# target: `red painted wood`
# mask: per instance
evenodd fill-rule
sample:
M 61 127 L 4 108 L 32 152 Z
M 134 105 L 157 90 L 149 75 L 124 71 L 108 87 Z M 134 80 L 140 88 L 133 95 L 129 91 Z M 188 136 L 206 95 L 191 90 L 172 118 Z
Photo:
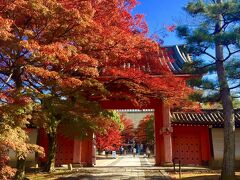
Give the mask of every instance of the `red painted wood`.
M 56 159 L 55 164 L 58 166 L 64 164 L 68 164 L 73 163 L 73 160 L 74 140 L 70 138 L 64 136 L 60 134 L 58 134 L 57 137 L 57 144 L 56 155 Z
M 92 150 L 93 146 L 92 140 L 83 140 L 81 143 L 81 163 L 85 166 L 92 166 L 93 164 L 93 155 L 92 152 L 93 154 Z
M 79 164 L 80 162 L 81 164 L 81 143 L 83 142 L 77 139 L 74 139 L 74 144 L 73 159 L 73 163 Z
M 164 146 L 163 135 L 159 133 L 163 126 L 163 117 L 164 119 L 163 106 L 162 101 L 156 100 L 151 99 L 149 104 L 144 106 L 145 107 L 137 107 L 129 101 L 101 101 L 100 103 L 103 108 L 108 109 L 154 109 L 155 121 L 155 155 L 156 153 L 155 161 L 156 165 L 160 165 L 164 164 L 165 155 L 164 157 L 164 155 L 165 151 L 166 151 L 167 154 L 170 151 L 168 150 L 167 152 L 165 149 L 164 151 Z
M 202 149 L 201 147 L 202 157 L 202 161 L 205 163 L 209 161 L 211 157 L 210 142 L 210 136 L 208 127 L 204 128 L 201 128 L 201 143 L 202 147 L 201 145 Z
M 93 143 L 92 139 L 88 140 L 81 141 L 79 144 L 76 140 L 65 138 L 58 134 L 57 146 L 58 145 L 56 157 L 56 163 L 57 165 L 69 163 L 81 163 L 87 166 L 92 166 L 94 163 L 94 159 L 95 155 L 93 149 Z M 103 108 L 108 109 L 155 109 L 155 134 L 156 144 L 155 148 L 156 152 L 156 165 L 162 165 L 164 162 L 164 158 L 165 158 L 164 154 L 166 150 L 164 152 L 164 148 L 163 135 L 159 133 L 163 125 L 163 121 L 164 115 L 162 102 L 158 100 L 151 100 L 149 104 L 143 107 L 138 107 L 134 106 L 131 102 L 127 101 L 101 101 L 100 103 Z M 43 146 L 46 152 L 47 157 L 47 149 L 48 145 L 46 133 L 41 129 L 40 136 L 40 140 L 39 145 Z M 46 159 L 42 159 L 42 161 L 46 161 Z
M 163 125 L 163 106 L 161 102 L 160 101 L 157 105 L 156 103 L 155 112 L 154 110 L 155 124 L 155 156 L 156 154 L 155 160 L 155 164 L 158 166 L 162 165 L 164 160 L 164 148 L 163 137 L 161 133 L 160 135 L 160 131 Z
M 174 158 L 176 158 L 180 159 L 181 163 L 184 164 L 201 164 L 201 149 L 200 140 L 199 136 L 191 134 L 187 134 L 186 136 L 180 136 L 174 137 Z
M 42 147 L 43 147 L 45 152 L 45 156 L 43 157 L 41 157 L 38 159 L 40 163 L 45 163 L 47 160 L 46 156 L 47 158 L 48 146 L 48 141 L 47 134 L 46 134 L 44 129 L 42 128 L 41 127 L 38 131 L 38 135 L 37 144 Z
M 56 166 L 60 166 L 62 164 L 66 164 L 73 163 L 73 139 L 62 136 L 64 135 L 58 134 L 57 137 L 57 143 L 56 156 L 56 160 L 55 162 Z M 42 128 L 40 128 L 38 132 L 38 145 L 42 146 L 44 149 L 45 153 L 45 157 L 43 158 L 39 158 L 39 161 L 42 163 L 46 163 L 48 154 L 48 140 L 47 135 L 44 129 Z
M 181 126 L 174 126 L 173 129 L 173 157 L 176 158 L 180 159 L 182 164 L 191 164 L 200 165 L 210 160 L 210 150 L 209 137 L 208 128 L 206 125 L 205 127 L 201 126 L 195 126 L 189 127 L 185 126 L 179 127 Z
M 163 117 L 164 119 L 163 106 L 162 101 L 156 100 L 151 99 L 149 104 L 144 106 L 145 107 L 137 107 L 129 101 L 101 101 L 100 103 L 103 108 L 108 109 L 154 109 L 155 121 L 155 153 L 156 155 L 155 160 L 155 164 L 158 166 L 163 165 L 165 161 L 165 154 L 164 156 L 165 151 L 167 154 L 169 150 L 166 151 L 166 150 L 164 150 L 164 146 L 163 135 L 159 133 L 163 126 Z
M 164 148 L 164 164 L 171 164 L 172 162 L 172 130 L 170 118 L 170 109 L 168 105 L 163 103 L 163 110 L 162 108 L 163 116 L 163 125 L 162 130 L 161 132 L 163 136 Z

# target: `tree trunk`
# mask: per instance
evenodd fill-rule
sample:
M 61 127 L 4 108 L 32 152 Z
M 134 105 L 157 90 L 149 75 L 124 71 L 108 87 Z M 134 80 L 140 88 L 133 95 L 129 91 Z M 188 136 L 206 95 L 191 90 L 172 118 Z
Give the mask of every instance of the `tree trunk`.
M 50 132 L 52 133 L 48 134 L 48 154 L 47 163 L 45 169 L 45 171 L 49 172 L 53 172 L 55 169 L 55 159 L 56 155 L 57 141 L 57 132 Z
M 227 179 L 229 180 L 234 179 L 235 175 L 235 122 L 233 109 L 232 100 L 230 95 L 230 91 L 227 83 L 226 76 L 224 77 L 225 72 L 224 71 L 224 67 L 223 62 L 217 62 L 218 75 L 220 84 L 222 84 L 220 89 L 221 93 L 221 99 L 223 107 L 224 121 L 224 147 L 223 162 L 222 166 L 221 179 L 223 180 Z
M 227 80 L 227 77 L 224 65 L 224 57 L 223 46 L 222 46 L 220 41 L 216 43 L 215 49 L 216 48 L 215 54 L 216 52 L 216 67 L 220 89 L 221 100 L 223 108 L 224 120 L 224 147 L 223 162 L 222 166 L 221 179 L 224 180 L 230 180 L 235 178 L 235 123 L 232 100 L 229 87 Z M 215 32 L 221 34 L 222 20 L 223 19 L 221 14 L 219 14 L 218 17 L 218 21 L 215 28 Z M 217 3 L 221 4 L 223 0 L 217 0 Z
M 229 180 L 234 179 L 235 175 L 235 122 L 233 109 L 232 100 L 230 95 L 230 91 L 228 85 L 225 72 L 223 61 L 218 60 L 216 64 L 218 77 L 220 85 L 221 99 L 223 108 L 224 120 L 224 147 L 223 162 L 222 166 L 221 179 L 227 179 Z
M 17 162 L 17 166 L 16 164 L 17 171 L 14 179 L 18 180 L 22 180 L 25 179 L 25 171 L 26 157 L 23 157 L 19 158 L 18 156 Z

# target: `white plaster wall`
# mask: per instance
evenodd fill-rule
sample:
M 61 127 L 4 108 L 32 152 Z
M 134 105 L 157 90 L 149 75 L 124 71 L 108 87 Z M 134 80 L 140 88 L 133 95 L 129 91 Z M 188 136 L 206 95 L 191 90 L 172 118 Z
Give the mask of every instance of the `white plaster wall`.
M 154 111 L 147 110 L 149 111 L 141 110 L 125 110 L 127 111 L 121 110 L 123 111 L 119 111 L 120 113 L 125 115 L 125 117 L 130 119 L 133 120 L 134 126 L 134 128 L 137 128 L 138 125 L 140 120 L 141 121 L 147 114 L 154 114 Z
M 214 160 L 222 160 L 223 156 L 224 143 L 224 139 L 223 128 L 212 128 L 212 140 L 213 144 Z M 236 159 L 239 160 L 240 160 L 240 129 L 236 129 L 235 134 L 235 149 Z

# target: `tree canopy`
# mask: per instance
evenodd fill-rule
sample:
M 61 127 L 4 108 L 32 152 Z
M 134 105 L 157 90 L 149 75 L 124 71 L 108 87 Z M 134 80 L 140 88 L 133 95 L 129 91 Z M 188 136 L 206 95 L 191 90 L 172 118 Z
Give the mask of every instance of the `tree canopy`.
M 207 73 L 211 76 L 200 81 L 192 81 L 199 87 L 206 90 L 203 94 L 204 98 L 211 101 L 215 101 L 220 102 L 223 108 L 224 118 L 224 153 L 222 169 L 221 179 L 234 179 L 235 173 L 235 122 L 233 112 L 233 98 L 238 96 L 240 84 L 239 79 L 239 67 L 240 39 L 240 2 L 237 0 L 229 0 L 225 1 L 221 0 L 208 1 L 200 0 L 190 1 L 185 8 L 185 9 L 193 19 L 192 24 L 179 26 L 177 29 L 178 35 L 184 39 L 188 47 L 189 52 L 194 55 L 194 61 L 190 66 L 190 70 L 196 73 Z M 199 95 L 192 96 L 201 100 L 201 94 Z
M 139 14 L 132 16 L 131 11 L 137 3 L 135 0 L 103 0 L 99 1 L 85 0 L 78 1 L 62 0 L 18 0 L 12 1 L 2 0 L 0 6 L 0 92 L 1 110 L 9 111 L 2 107 L 7 106 L 19 96 L 22 96 L 22 102 L 28 100 L 36 104 L 34 111 L 33 121 L 41 120 L 51 140 L 48 156 L 54 159 L 54 147 L 56 134 L 59 124 L 71 122 L 81 124 L 87 127 L 87 132 L 93 131 L 103 124 L 102 120 L 104 113 L 93 103 L 103 99 L 120 99 L 129 100 L 140 106 L 151 98 L 165 99 L 171 104 L 181 104 L 192 90 L 186 86 L 185 79 L 173 76 L 167 65 L 168 60 L 164 59 L 164 51 L 157 42 L 147 36 L 148 29 L 143 16 Z M 50 160 L 48 164 L 54 166 L 54 161 Z
M 133 120 L 128 118 L 123 114 L 120 115 L 121 121 L 123 123 L 124 127 L 122 132 L 121 133 L 123 141 L 123 143 L 127 143 L 127 144 L 131 142 L 133 140 L 134 136 L 134 125 Z
M 148 114 L 140 121 L 136 130 L 136 138 L 137 142 L 145 143 L 149 144 L 153 144 L 154 142 L 154 116 L 150 114 Z
M 103 151 L 103 150 L 108 151 L 114 151 L 118 150 L 121 145 L 123 144 L 123 140 L 121 134 L 122 130 L 123 132 L 124 127 L 123 123 L 121 121 L 120 115 L 118 112 L 114 111 L 111 111 L 109 117 L 111 120 L 111 121 L 105 129 L 105 131 L 96 133 L 96 145 L 98 150 Z

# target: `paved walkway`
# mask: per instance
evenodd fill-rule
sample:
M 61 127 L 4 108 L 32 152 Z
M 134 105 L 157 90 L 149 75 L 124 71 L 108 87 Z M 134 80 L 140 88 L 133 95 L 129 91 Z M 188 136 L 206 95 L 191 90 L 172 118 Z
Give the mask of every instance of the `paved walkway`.
M 153 167 L 154 163 L 149 159 L 139 156 L 134 157 L 129 155 L 130 156 L 119 156 L 115 159 L 110 158 L 106 159 L 101 159 L 97 160 L 96 165 L 95 167 L 91 168 L 80 168 L 78 172 L 73 173 L 58 179 L 63 180 L 74 180 L 81 179 L 86 180 L 90 179 L 103 180 L 141 180 L 145 179 L 149 180 L 151 179 L 156 180 L 154 179 L 165 180 L 170 179 L 166 173 L 162 169 L 158 167 Z
M 117 156 L 117 158 L 116 159 L 112 158 L 104 159 L 100 159 L 96 161 L 96 166 L 94 167 L 102 167 L 106 166 L 117 167 L 130 167 L 128 166 L 137 167 L 149 167 L 154 166 L 154 161 L 151 160 L 145 157 L 141 156 L 137 156 L 133 157 L 132 155 L 128 155 L 126 156 Z

